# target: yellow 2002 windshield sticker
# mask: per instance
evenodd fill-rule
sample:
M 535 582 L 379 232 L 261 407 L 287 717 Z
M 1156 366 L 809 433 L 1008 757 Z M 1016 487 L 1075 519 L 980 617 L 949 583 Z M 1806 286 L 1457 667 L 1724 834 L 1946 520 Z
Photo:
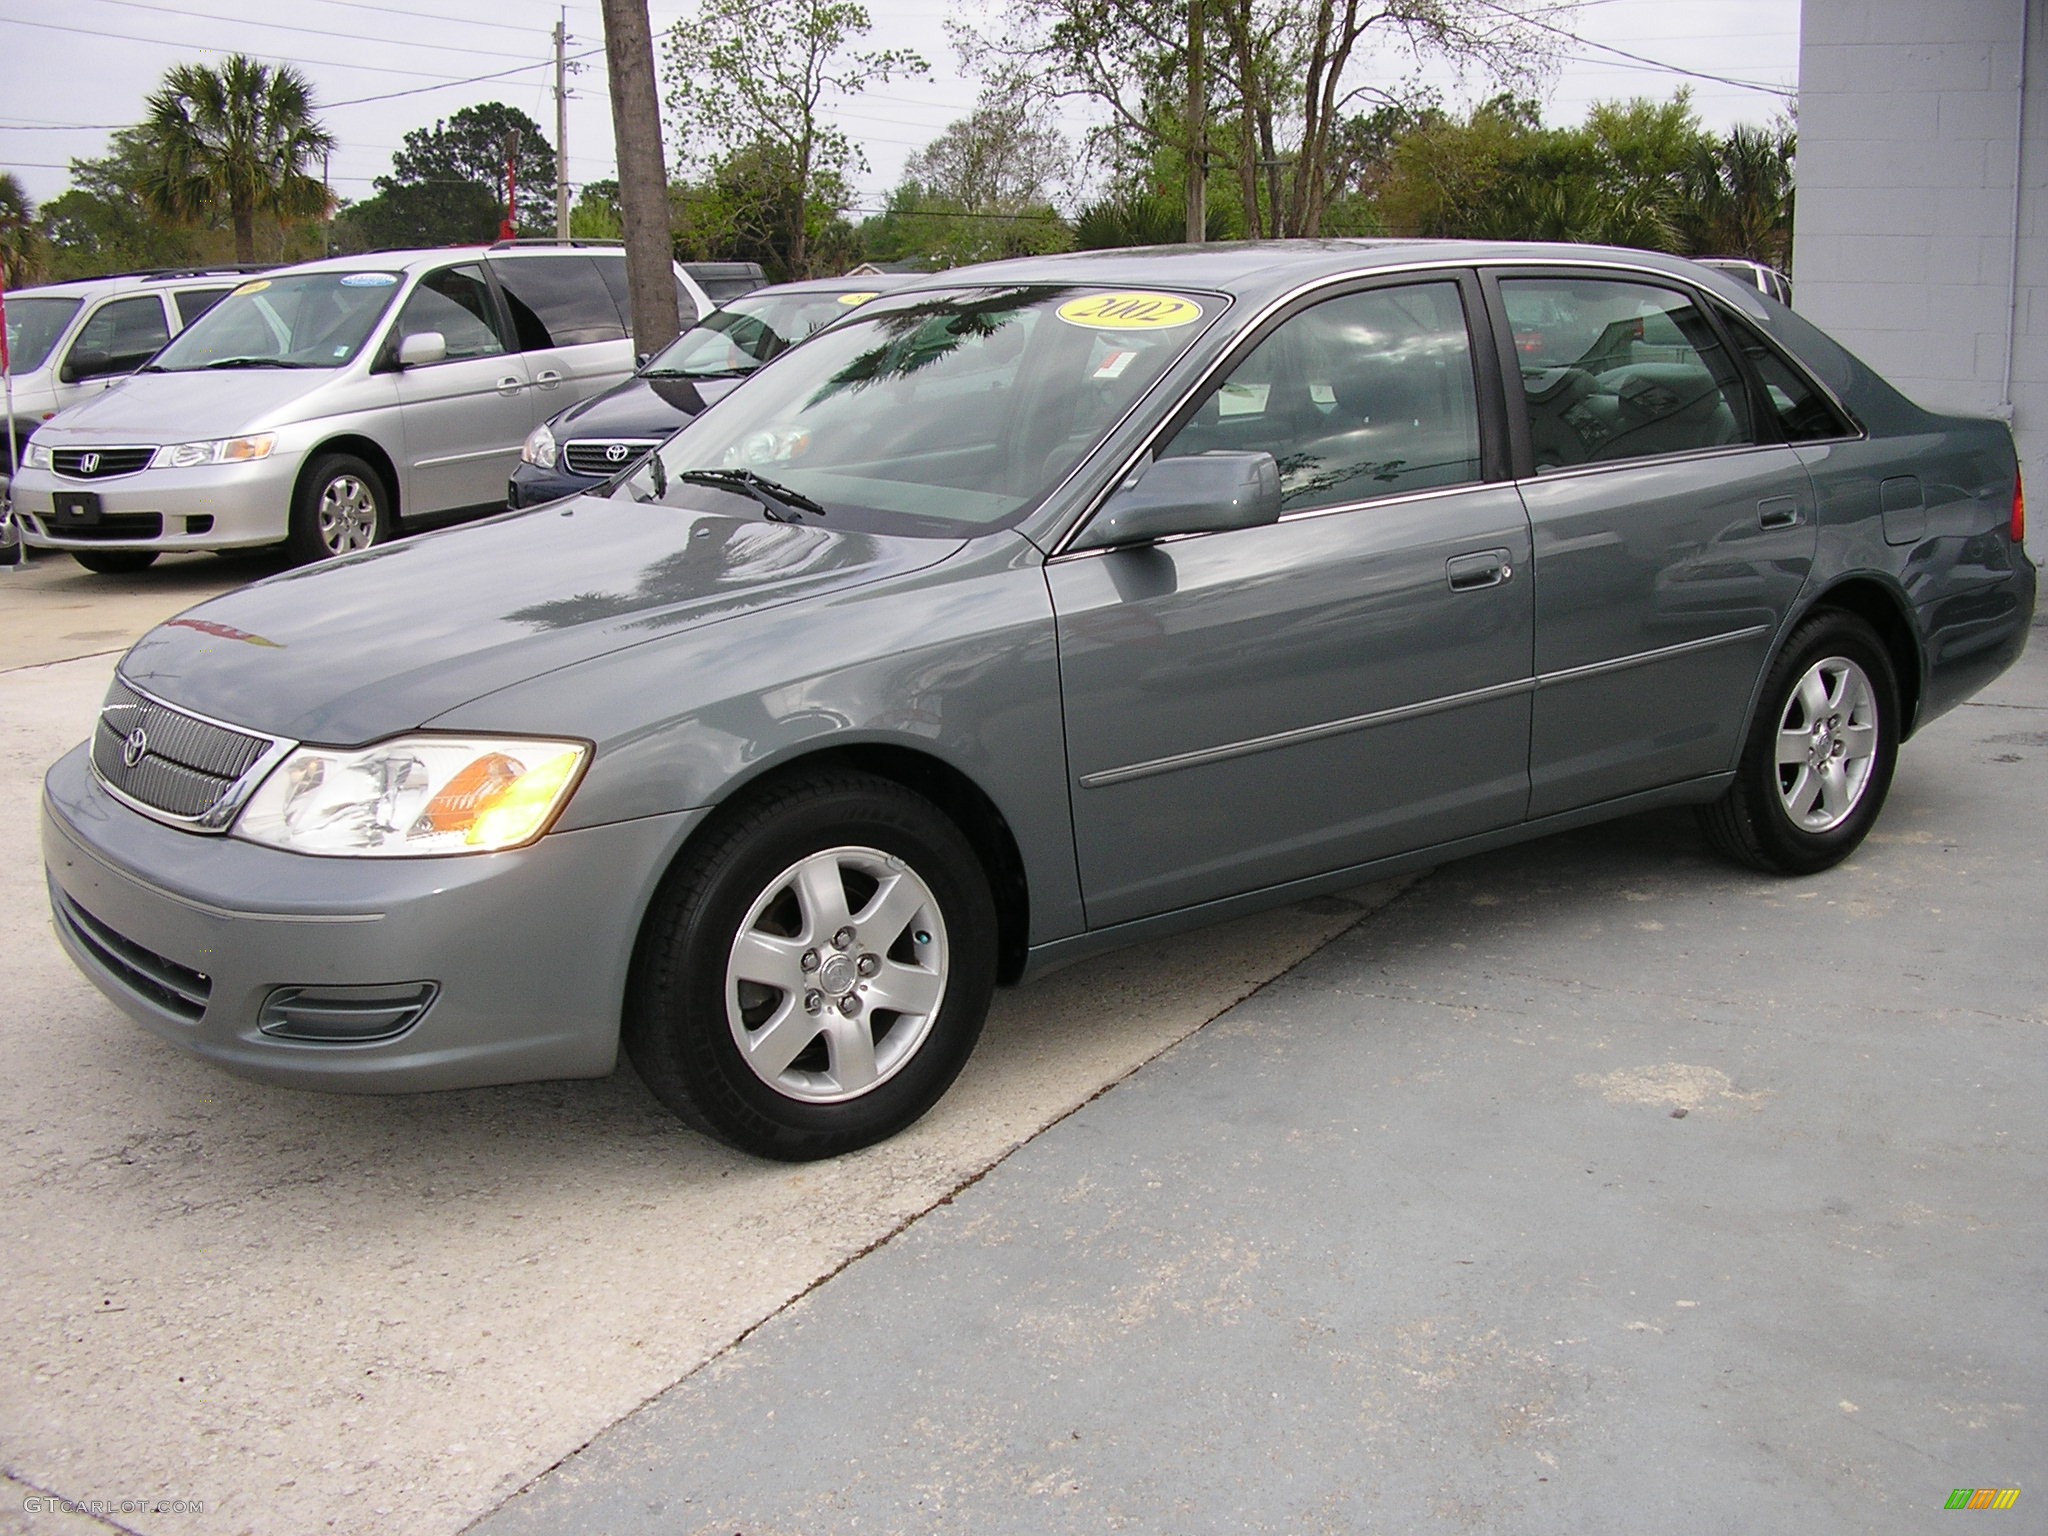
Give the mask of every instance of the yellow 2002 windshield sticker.
M 867 292 L 854 292 L 841 295 L 838 300 L 839 304 L 850 307 L 863 304 L 879 296 L 879 291 L 869 291 Z
M 233 294 L 237 296 L 252 294 L 263 291 L 272 285 L 269 279 L 259 279 L 242 284 L 233 290 Z
M 1129 330 L 1169 328 L 1190 324 L 1203 316 L 1202 306 L 1190 299 L 1166 293 L 1129 291 L 1102 293 L 1068 301 L 1056 310 L 1058 318 L 1068 324 L 1091 329 Z

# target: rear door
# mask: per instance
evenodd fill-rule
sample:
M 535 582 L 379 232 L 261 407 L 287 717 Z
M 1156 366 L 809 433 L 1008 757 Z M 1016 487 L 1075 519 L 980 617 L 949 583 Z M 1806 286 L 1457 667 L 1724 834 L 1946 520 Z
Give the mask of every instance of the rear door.
M 546 420 L 628 376 L 634 368 L 629 316 L 623 314 L 594 257 L 578 252 L 539 255 L 521 254 L 492 259 L 491 267 L 505 296 L 518 345 L 526 357 L 535 392 L 536 420 Z
M 1520 389 L 1509 394 L 1534 548 L 1536 684 L 1530 755 L 1532 818 L 1727 771 L 1737 757 L 1752 689 L 1811 567 L 1816 538 L 1812 492 L 1805 469 L 1754 401 L 1719 328 L 1683 284 L 1644 274 L 1557 270 L 1501 273 L 1487 279 Z
M 169 341 L 170 330 L 162 296 L 154 292 L 117 297 L 104 302 L 85 319 L 66 350 L 57 372 L 56 394 L 60 408 L 94 396 L 134 371 Z
M 503 321 L 481 264 L 473 261 L 445 267 L 425 275 L 405 301 L 385 347 L 391 359 L 408 335 L 438 331 L 448 346 L 444 361 L 403 370 L 396 378 L 407 480 L 402 505 L 405 514 L 428 514 L 503 505 L 507 480 L 533 419 L 526 360 L 508 345 Z
M 1057 620 L 1075 825 L 1089 924 L 1099 928 L 1519 822 L 1526 802 L 1532 614 L 1527 518 L 1499 459 L 1482 448 L 1481 403 L 1497 385 L 1491 360 L 1474 352 L 1467 318 L 1477 283 L 1447 277 L 1367 286 L 1305 304 L 1267 327 L 1170 431 L 1165 455 L 1232 449 L 1272 452 L 1281 467 L 1285 514 L 1279 524 L 1052 559 L 1047 568 Z

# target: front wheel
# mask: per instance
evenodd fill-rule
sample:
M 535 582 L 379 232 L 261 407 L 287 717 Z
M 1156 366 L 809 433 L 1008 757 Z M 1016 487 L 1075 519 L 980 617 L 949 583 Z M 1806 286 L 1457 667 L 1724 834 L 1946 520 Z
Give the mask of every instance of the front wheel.
M 295 494 L 287 546 L 295 564 L 311 563 L 368 548 L 392 537 L 389 493 L 377 471 L 365 461 L 349 454 L 326 454 L 310 465 Z
M 746 1152 L 795 1162 L 836 1155 L 890 1136 L 923 1115 L 957 1076 L 979 1035 L 993 991 L 996 945 L 994 903 L 972 847 L 953 823 L 924 798 L 887 780 L 835 771 L 787 783 L 738 805 L 672 875 L 650 913 L 636 958 L 624 1036 L 627 1052 L 651 1091 L 686 1122 Z
M 1856 849 L 1880 814 L 1893 772 L 1898 742 L 1898 690 L 1889 655 L 1869 625 L 1852 615 L 1829 611 L 1806 621 L 1795 633 L 1772 666 L 1733 784 L 1720 800 L 1702 810 L 1703 825 L 1722 852 L 1753 867 L 1784 874 L 1809 874 L 1834 866 Z

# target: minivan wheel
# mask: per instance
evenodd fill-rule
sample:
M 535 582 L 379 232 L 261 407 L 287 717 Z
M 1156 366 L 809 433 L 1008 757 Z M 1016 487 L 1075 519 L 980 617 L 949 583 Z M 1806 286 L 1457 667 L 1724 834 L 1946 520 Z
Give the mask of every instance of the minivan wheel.
M 324 455 L 314 461 L 300 481 L 295 497 L 287 546 L 295 563 L 309 563 L 338 556 L 385 542 L 391 537 L 389 495 L 378 471 L 357 456 L 336 453 Z
M 1898 691 L 1890 658 L 1870 626 L 1849 613 L 1825 612 L 1800 625 L 1770 669 L 1733 784 L 1719 801 L 1702 809 L 1703 826 L 1722 853 L 1754 867 L 1781 874 L 1812 874 L 1840 862 L 1860 844 L 1882 809 L 1894 768 L 1898 741 Z
M 158 558 L 158 550 L 111 550 L 72 550 L 73 557 L 82 567 L 96 574 L 109 575 L 133 574 L 149 568 Z
M 997 945 L 994 903 L 972 846 L 948 818 L 924 798 L 890 781 L 847 770 L 789 781 L 734 807 L 672 874 L 649 914 L 637 956 L 624 1026 L 626 1051 L 651 1091 L 687 1123 L 746 1152 L 794 1162 L 837 1155 L 891 1136 L 923 1115 L 957 1076 L 977 1040 L 992 996 Z

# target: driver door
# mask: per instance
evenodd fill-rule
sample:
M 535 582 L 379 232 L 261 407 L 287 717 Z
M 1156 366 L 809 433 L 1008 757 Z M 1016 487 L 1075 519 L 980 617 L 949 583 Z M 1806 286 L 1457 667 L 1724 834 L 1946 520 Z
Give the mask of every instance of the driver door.
M 1465 313 L 1477 290 L 1450 278 L 1362 288 L 1299 310 L 1267 331 L 1171 433 L 1165 455 L 1220 449 L 1271 451 L 1282 471 L 1283 518 L 1276 524 L 1057 558 L 1046 566 L 1057 623 L 1074 821 L 1088 923 L 1097 928 L 1210 901 L 1519 822 L 1526 808 L 1533 648 L 1528 521 L 1512 485 L 1484 479 L 1475 360 Z
M 405 336 L 438 331 L 448 344 L 443 361 L 401 370 L 396 381 L 407 478 L 403 506 L 407 516 L 502 506 L 507 482 L 525 436 L 536 424 L 526 357 L 508 347 L 501 316 L 481 265 L 473 262 L 441 269 L 424 277 L 406 300 L 386 344 L 393 362 Z

